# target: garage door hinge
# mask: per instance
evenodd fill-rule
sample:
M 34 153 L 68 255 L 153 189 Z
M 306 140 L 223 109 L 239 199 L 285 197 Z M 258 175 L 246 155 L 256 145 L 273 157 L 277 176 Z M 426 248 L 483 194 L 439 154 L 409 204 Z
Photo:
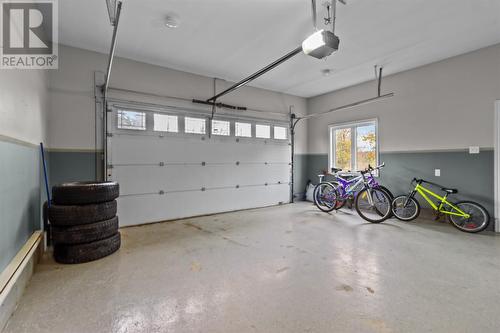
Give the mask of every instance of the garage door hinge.
M 107 137 L 113 137 L 113 133 L 107 133 Z
M 159 166 L 162 167 L 164 166 L 164 162 L 159 162 Z
M 115 167 L 111 164 L 108 164 L 107 167 L 108 169 L 112 169 Z
M 159 193 L 159 195 L 163 195 L 166 193 L 162 190 L 160 190 Z

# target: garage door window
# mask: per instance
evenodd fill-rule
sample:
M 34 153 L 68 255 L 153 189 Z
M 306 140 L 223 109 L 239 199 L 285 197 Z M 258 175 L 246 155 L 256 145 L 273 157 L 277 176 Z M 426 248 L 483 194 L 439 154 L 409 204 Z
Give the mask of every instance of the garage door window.
M 177 133 L 178 131 L 178 118 L 179 117 L 175 116 L 160 114 L 154 114 L 154 131 L 168 132 Z
M 257 124 L 256 127 L 256 137 L 259 138 L 270 138 L 270 126 L 268 125 L 261 125 Z
M 186 117 L 185 120 L 185 133 L 196 134 L 205 134 L 206 132 L 206 123 L 205 119 L 201 118 L 196 118 Z
M 235 122 L 235 136 L 240 137 L 252 137 L 251 127 L 251 123 L 247 123 Z
M 286 140 L 287 138 L 287 130 L 285 127 L 275 126 L 274 127 L 274 139 L 282 140 Z
M 141 130 L 146 131 L 146 112 L 129 111 L 123 110 L 118 110 L 117 115 L 117 127 L 120 129 L 137 130 Z
M 330 162 L 330 167 L 341 168 L 345 170 L 360 170 L 364 169 L 369 165 L 374 166 L 378 164 L 378 144 L 377 121 L 367 121 L 363 122 L 335 126 L 337 125 L 330 126 L 331 147 Z
M 212 120 L 212 129 L 211 131 L 212 135 L 230 136 L 230 123 L 229 121 L 213 120 Z

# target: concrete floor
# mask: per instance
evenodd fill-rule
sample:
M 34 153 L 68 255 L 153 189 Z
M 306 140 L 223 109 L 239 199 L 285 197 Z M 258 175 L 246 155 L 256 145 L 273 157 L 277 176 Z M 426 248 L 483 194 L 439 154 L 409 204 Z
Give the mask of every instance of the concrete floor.
M 365 223 L 351 210 L 330 215 L 320 212 L 307 202 L 291 205 L 122 229 L 123 247 L 118 253 L 97 262 L 73 266 L 57 265 L 48 257 L 38 268 L 18 308 L 5 329 L 5 333 L 18 332 L 275 332 L 500 332 L 500 237 L 491 233 L 465 234 L 447 224 L 422 221 L 407 223 L 391 220 L 379 225 Z

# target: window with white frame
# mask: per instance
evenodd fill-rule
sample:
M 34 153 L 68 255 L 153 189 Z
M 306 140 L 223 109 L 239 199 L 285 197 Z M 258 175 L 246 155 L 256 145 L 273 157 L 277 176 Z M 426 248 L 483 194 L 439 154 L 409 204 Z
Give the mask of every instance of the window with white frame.
M 285 127 L 278 126 L 274 126 L 274 139 L 282 140 L 286 140 L 287 138 L 287 128 Z
M 176 116 L 161 114 L 154 114 L 154 131 L 167 132 L 177 133 L 178 131 L 178 117 Z
M 249 123 L 235 122 L 235 136 L 240 137 L 252 137 L 251 124 Z
M 270 138 L 270 126 L 268 125 L 261 125 L 257 124 L 255 127 L 256 133 L 256 137 L 259 138 Z
M 205 134 L 206 132 L 206 120 L 203 118 L 199 118 L 185 117 L 185 133 L 196 134 Z
M 353 123 L 334 125 L 330 126 L 330 168 L 334 167 L 346 170 L 360 170 L 365 169 L 368 165 L 375 166 L 378 164 L 378 132 L 376 120 L 370 120 Z
M 118 110 L 117 115 L 117 128 L 122 129 L 135 130 L 139 130 L 146 131 L 146 113 L 144 112 L 124 110 Z
M 230 134 L 230 122 L 228 121 L 216 120 L 212 120 L 211 126 L 212 124 L 211 131 L 212 135 L 229 136 Z

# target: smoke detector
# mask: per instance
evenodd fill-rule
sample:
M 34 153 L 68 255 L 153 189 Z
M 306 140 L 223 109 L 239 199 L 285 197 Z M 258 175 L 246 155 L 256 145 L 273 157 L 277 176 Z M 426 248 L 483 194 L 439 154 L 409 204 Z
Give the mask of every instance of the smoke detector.
M 321 71 L 322 75 L 326 77 L 326 76 L 330 76 L 332 74 L 332 70 L 330 69 L 324 69 L 322 70 Z
M 165 26 L 168 28 L 174 29 L 179 27 L 180 23 L 180 16 L 175 13 L 169 13 L 165 18 Z

